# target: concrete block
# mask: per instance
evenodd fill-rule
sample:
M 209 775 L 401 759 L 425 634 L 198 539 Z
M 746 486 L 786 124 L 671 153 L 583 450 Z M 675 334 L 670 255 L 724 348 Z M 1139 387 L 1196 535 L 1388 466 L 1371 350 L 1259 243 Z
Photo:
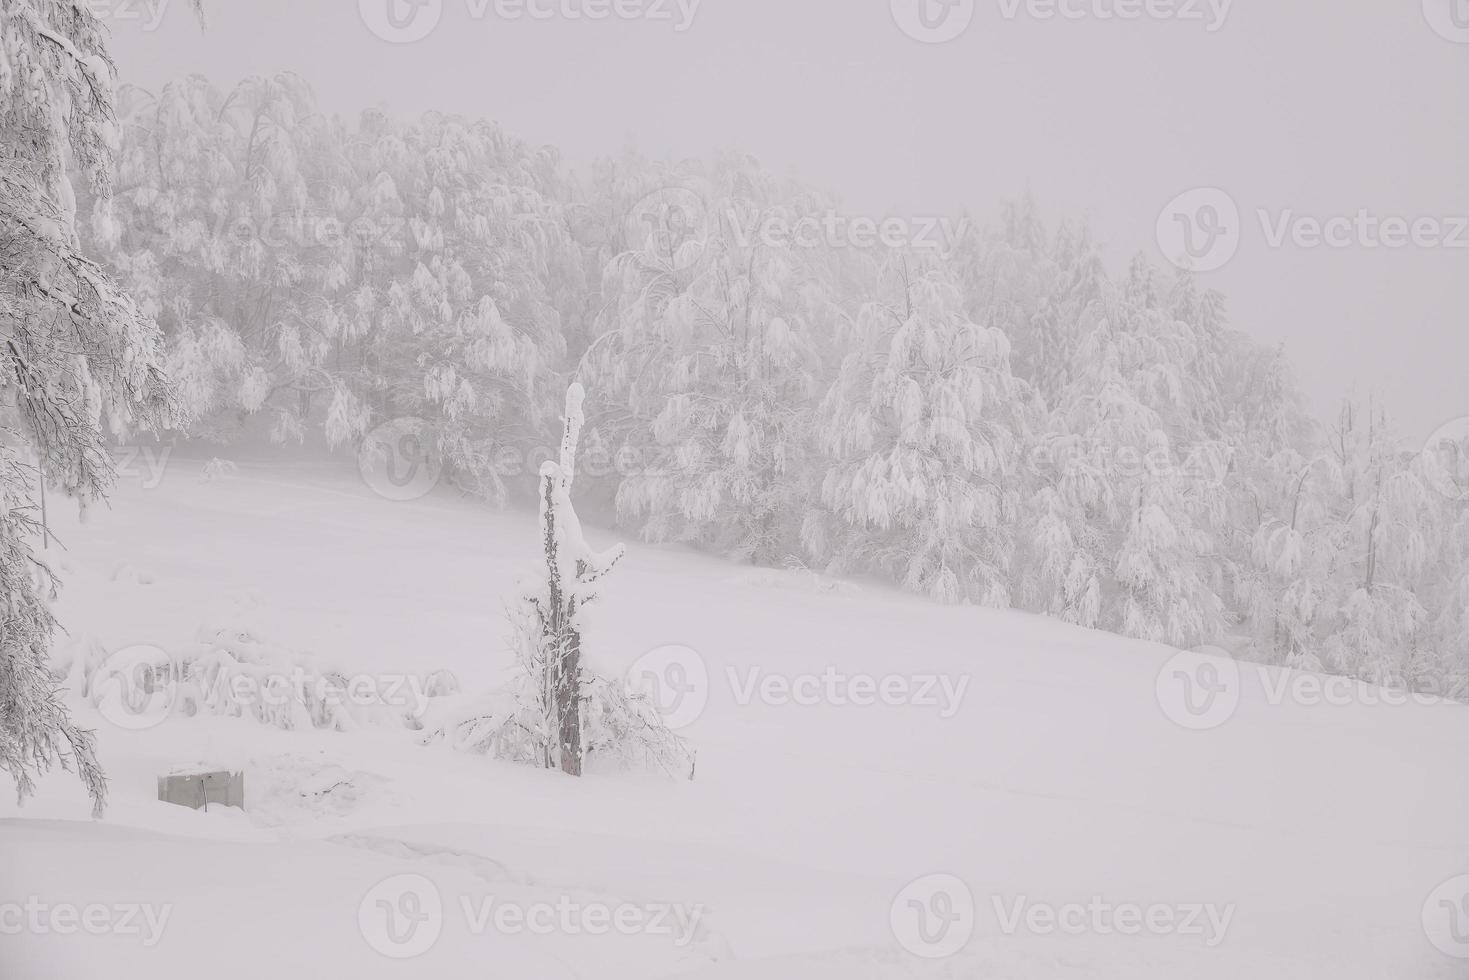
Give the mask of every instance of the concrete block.
M 165 802 L 197 809 L 207 809 L 210 804 L 235 807 L 245 809 L 244 772 L 215 771 L 211 772 L 177 772 L 158 778 L 158 800 Z

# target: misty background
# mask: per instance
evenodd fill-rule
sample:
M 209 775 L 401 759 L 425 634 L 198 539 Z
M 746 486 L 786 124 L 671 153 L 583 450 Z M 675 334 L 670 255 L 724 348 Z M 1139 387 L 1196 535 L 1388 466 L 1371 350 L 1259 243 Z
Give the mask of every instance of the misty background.
M 1205 4 L 1197 21 L 1035 20 L 1024 11 L 1007 20 L 998 1 L 980 2 L 964 35 L 943 45 L 919 43 L 900 31 L 886 0 L 704 0 L 682 33 L 673 21 L 508 20 L 474 16 L 467 0 L 445 0 L 437 28 L 417 43 L 392 44 L 372 34 L 355 3 L 289 0 L 210 4 L 203 36 L 187 4 L 174 0 L 152 18 L 137 10 L 111 17 L 120 79 L 155 91 L 180 74 L 201 73 L 226 88 L 245 76 L 293 69 L 310 81 L 323 105 L 350 118 L 371 105 L 410 115 L 429 109 L 493 118 L 532 143 L 555 145 L 574 171 L 631 144 L 654 158 L 704 157 L 726 147 L 754 154 L 769 168 L 832 191 L 855 213 L 945 215 L 967 210 L 987 222 L 1002 199 L 1030 190 L 1049 219 L 1085 214 L 1115 271 L 1137 250 L 1162 260 L 1153 231 L 1159 212 L 1174 196 L 1197 185 L 1224 188 L 1241 207 L 1244 238 L 1233 261 L 1199 280 L 1227 294 L 1231 323 L 1268 344 L 1284 344 L 1318 415 L 1329 417 L 1347 390 L 1383 396 L 1405 438 L 1419 438 L 1468 411 L 1460 367 L 1469 357 L 1469 249 L 1271 248 L 1256 209 L 1325 217 L 1369 212 L 1409 218 L 1469 215 L 1469 120 L 1462 94 L 1469 88 L 1469 47 L 1440 37 L 1417 3 L 1321 5 L 1300 0 L 1236 1 L 1217 31 Z

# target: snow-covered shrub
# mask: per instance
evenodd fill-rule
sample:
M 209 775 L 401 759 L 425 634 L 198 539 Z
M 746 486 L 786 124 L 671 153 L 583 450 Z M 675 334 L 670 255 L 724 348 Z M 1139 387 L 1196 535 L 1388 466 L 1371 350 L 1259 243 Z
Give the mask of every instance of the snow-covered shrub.
M 148 646 L 132 647 L 100 659 L 92 649 L 84 651 L 82 694 L 98 705 L 112 698 L 166 706 L 168 716 L 191 717 L 203 715 L 242 718 L 285 730 L 321 729 L 343 731 L 365 726 L 418 728 L 422 705 L 405 703 L 411 689 L 395 682 L 391 692 L 376 679 L 357 676 L 269 638 L 259 627 L 258 604 L 246 598 L 217 606 L 196 630 L 194 643 L 175 653 Z M 441 695 L 457 687 L 456 679 L 442 671 L 428 677 L 420 688 L 426 696 Z

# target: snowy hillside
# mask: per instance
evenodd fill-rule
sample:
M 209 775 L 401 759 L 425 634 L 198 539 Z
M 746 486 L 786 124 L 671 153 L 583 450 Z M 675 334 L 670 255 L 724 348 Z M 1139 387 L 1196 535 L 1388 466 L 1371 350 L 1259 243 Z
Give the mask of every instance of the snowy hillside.
M 0 802 L 0 976 L 25 980 L 89 977 L 489 977 L 891 978 L 1454 978 L 1468 973 L 1469 908 L 1468 781 L 1448 775 L 1469 750 L 1469 709 L 1297 678 L 1012 613 L 938 605 L 870 583 L 836 583 L 801 572 L 756 571 L 680 550 L 630 545 L 586 636 L 593 664 L 607 674 L 657 669 L 684 694 L 677 720 L 698 755 L 695 781 L 600 771 L 580 780 L 419 743 L 420 733 L 392 725 L 292 732 L 233 717 L 170 718 L 150 727 L 121 728 L 73 690 L 74 714 L 97 734 L 112 793 L 106 819 L 92 822 L 83 786 L 54 772 L 24 808 Z M 143 643 L 176 652 L 195 642 L 201 625 L 353 674 L 378 678 L 452 671 L 468 696 L 495 688 L 510 660 L 501 608 L 538 549 L 533 514 L 491 511 L 442 491 L 413 503 L 386 502 L 343 465 L 247 462 L 204 481 L 204 460 L 173 456 L 157 481 L 131 477 L 81 531 L 62 518 L 62 653 L 77 660 Z M 156 778 L 179 766 L 244 770 L 248 809 L 200 812 L 156 802 Z

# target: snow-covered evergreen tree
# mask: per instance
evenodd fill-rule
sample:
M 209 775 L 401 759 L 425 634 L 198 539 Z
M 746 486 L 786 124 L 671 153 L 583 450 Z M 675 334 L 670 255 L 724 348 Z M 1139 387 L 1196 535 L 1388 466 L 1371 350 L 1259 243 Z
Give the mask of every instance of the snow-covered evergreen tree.
M 389 187 L 404 216 L 404 252 L 385 290 L 379 277 L 372 321 L 364 348 L 369 368 L 364 386 L 385 412 L 420 415 L 433 425 L 444 457 L 463 486 L 492 500 L 503 500 L 508 489 L 495 461 L 506 449 L 523 456 L 554 438 L 555 378 L 567 351 L 562 312 L 569 315 L 577 300 L 565 296 L 561 277 L 579 276 L 579 257 L 555 196 L 560 193 L 552 155 L 534 152 L 490 124 L 428 114 L 412 126 L 398 127 L 380 119 L 375 142 L 353 165 L 381 187 Z
M 1430 611 L 1430 641 L 1423 645 L 1427 654 L 1419 676 L 1407 678 L 1422 690 L 1469 701 L 1469 507 L 1462 501 L 1441 501 L 1430 540 L 1435 546 L 1435 559 L 1425 567 L 1423 598 Z
M 1147 639 L 1190 645 L 1221 637 L 1226 624 L 1222 571 L 1213 530 L 1223 522 L 1226 508 L 1222 485 L 1229 453 L 1216 422 L 1223 416 L 1213 305 L 1195 300 L 1186 281 L 1160 283 L 1149 269 L 1136 262 L 1122 285 L 1104 284 L 1098 296 L 1078 309 L 1071 362 L 1061 375 L 1045 423 L 1028 449 L 1027 535 L 1017 578 L 1023 600 L 1080 625 L 1102 627 Z
M 298 429 L 279 413 L 298 415 L 335 393 L 326 358 L 332 351 L 323 330 L 330 318 L 318 287 L 342 242 L 319 192 L 336 176 L 324 169 L 333 157 L 336 134 L 316 108 L 309 89 L 296 75 L 247 79 L 225 95 L 197 75 L 169 84 L 157 97 L 131 86 L 121 92 L 122 139 L 116 221 L 93 222 L 94 238 L 149 314 L 156 316 L 169 337 L 169 370 L 200 435 L 230 439 L 256 415 L 271 416 L 280 433 Z
M 1319 429 L 1308 420 L 1301 396 L 1281 352 L 1239 343 L 1231 359 L 1225 388 L 1233 393 L 1225 430 L 1232 454 L 1225 480 L 1228 512 L 1221 535 L 1240 625 L 1262 661 L 1299 666 L 1316 654 L 1315 625 L 1337 542 L 1331 512 L 1331 499 L 1339 478 L 1320 440 Z
M 773 222 L 790 228 L 814 201 L 783 198 L 779 188 L 748 159 L 726 164 L 711 181 L 689 177 L 651 194 L 654 231 L 610 261 L 604 289 L 608 296 L 607 333 L 594 347 L 588 362 L 622 421 L 615 427 L 634 464 L 618 487 L 617 504 L 622 519 L 638 523 L 648 540 L 696 543 L 738 559 L 773 565 L 799 550 L 798 530 L 809 473 L 810 411 L 819 395 L 822 364 L 818 336 L 829 335 L 838 314 L 826 283 L 816 274 L 821 255 L 763 235 Z M 656 172 L 645 177 L 643 186 L 676 179 Z
M 22 800 L 34 789 L 34 777 L 57 764 L 76 767 L 100 814 L 106 797 L 105 781 L 96 761 L 92 733 L 76 728 L 58 698 L 46 661 L 55 623 L 47 604 L 57 588 L 50 570 L 32 550 L 40 525 L 35 496 L 41 481 L 85 503 L 101 497 L 114 478 L 105 438 L 169 420 L 170 408 L 157 326 L 79 247 L 73 174 L 81 174 L 104 216 L 111 193 L 116 136 L 113 68 L 106 51 L 106 29 L 87 5 L 71 0 L 13 0 L 0 7 L 0 324 L 0 765 L 14 777 Z
M 198 77 L 172 83 L 156 98 L 135 89 L 126 91 L 120 220 L 95 231 L 115 266 L 161 320 L 170 338 L 170 368 L 199 419 L 196 434 L 228 439 L 253 425 L 281 442 L 320 436 L 328 446 L 352 445 L 378 423 L 405 415 L 423 419 L 454 479 L 481 496 L 502 501 L 508 489 L 496 464 L 507 449 L 523 457 L 552 437 L 554 377 L 566 353 L 561 314 L 577 315 L 581 256 L 557 200 L 564 193 L 553 153 L 532 150 L 491 124 L 430 113 L 408 125 L 370 111 L 352 129 L 324 116 L 302 80 L 290 74 L 246 80 L 225 94 Z
M 947 602 L 974 601 L 996 606 L 1010 605 L 1009 580 L 1019 506 L 1018 455 L 1029 412 L 1029 388 L 1010 373 L 1008 340 L 1001 331 L 972 323 L 964 313 L 961 292 L 941 268 L 913 275 L 906 260 L 895 270 L 897 302 L 867 304 L 850 329 L 850 352 L 819 411 L 822 445 L 830 460 L 820 495 L 834 522 L 813 513 L 804 532 L 809 549 L 836 569 L 875 569 L 891 575 L 906 587 Z
M 1012 342 L 1014 374 L 1028 381 L 1048 404 L 1053 404 L 1069 379 L 1076 348 L 1085 333 L 1087 321 L 1101 297 L 1106 276 L 1099 251 L 1085 227 L 1078 230 L 1064 224 L 1048 239 L 1034 200 L 1028 196 L 1005 204 L 997 228 L 987 236 L 967 235 L 955 256 L 956 273 L 964 289 L 966 307 L 972 320 L 1003 330 Z
M 1323 624 L 1320 661 L 1326 669 L 1376 683 L 1402 685 L 1418 674 L 1433 654 L 1427 647 L 1426 626 L 1430 616 L 1417 594 L 1417 586 L 1428 561 L 1428 493 L 1409 457 L 1396 446 L 1385 411 L 1372 404 L 1363 407 L 1349 402 L 1344 405 L 1330 442 L 1341 484 L 1336 511 L 1341 547 L 1329 581 L 1326 599 L 1328 617 Z

